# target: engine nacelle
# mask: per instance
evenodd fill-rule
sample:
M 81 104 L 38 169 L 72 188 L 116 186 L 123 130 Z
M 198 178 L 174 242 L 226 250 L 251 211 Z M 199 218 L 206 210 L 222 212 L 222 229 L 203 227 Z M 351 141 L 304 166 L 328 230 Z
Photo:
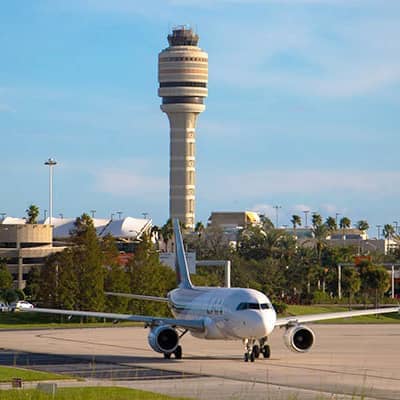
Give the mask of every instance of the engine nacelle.
M 171 327 L 166 325 L 162 325 L 152 328 L 148 336 L 148 342 L 151 348 L 155 351 L 161 353 L 173 353 L 178 346 L 179 342 L 179 337 L 177 331 Z
M 311 348 L 315 341 L 315 336 L 313 331 L 309 327 L 299 325 L 295 325 L 288 328 L 285 333 L 284 338 L 285 345 L 291 350 L 295 352 L 302 352 L 300 353 L 307 352 Z

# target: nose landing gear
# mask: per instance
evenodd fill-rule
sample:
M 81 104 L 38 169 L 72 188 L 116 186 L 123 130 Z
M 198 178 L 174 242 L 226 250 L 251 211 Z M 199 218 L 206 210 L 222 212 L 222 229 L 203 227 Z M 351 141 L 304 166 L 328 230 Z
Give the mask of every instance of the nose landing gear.
M 264 358 L 270 358 L 270 347 L 267 343 L 266 345 L 267 338 L 263 338 L 258 341 L 259 345 L 255 339 L 244 339 L 243 342 L 245 346 L 244 361 L 247 362 L 254 362 L 256 358 L 257 360 L 259 357 L 262 353 Z

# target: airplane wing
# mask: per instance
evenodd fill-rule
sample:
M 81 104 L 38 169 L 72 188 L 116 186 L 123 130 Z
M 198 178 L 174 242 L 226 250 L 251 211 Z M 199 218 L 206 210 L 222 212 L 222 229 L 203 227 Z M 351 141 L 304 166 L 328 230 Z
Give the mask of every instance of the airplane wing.
M 204 323 L 202 319 L 195 320 L 191 320 L 168 318 L 147 316 L 123 314 L 99 312 L 83 311 L 38 308 L 34 307 L 34 308 L 22 310 L 25 312 L 36 312 L 41 313 L 63 315 L 72 316 L 89 317 L 102 318 L 114 320 L 119 320 L 141 322 L 150 327 L 162 325 L 169 325 L 173 327 L 177 327 L 191 330 L 204 331 Z
M 278 318 L 275 325 L 280 327 L 294 325 L 302 323 L 312 322 L 325 320 L 329 320 L 341 318 L 346 318 L 358 316 L 380 314 L 400 312 L 400 307 L 389 307 L 385 308 L 363 310 L 359 310 L 340 312 L 317 314 L 301 315 L 297 316 L 293 316 L 282 318 Z
M 151 301 L 164 302 L 168 303 L 168 298 L 154 296 L 142 295 L 125 293 L 111 292 L 105 292 L 106 295 L 116 296 L 120 297 L 124 297 L 141 300 L 147 300 Z

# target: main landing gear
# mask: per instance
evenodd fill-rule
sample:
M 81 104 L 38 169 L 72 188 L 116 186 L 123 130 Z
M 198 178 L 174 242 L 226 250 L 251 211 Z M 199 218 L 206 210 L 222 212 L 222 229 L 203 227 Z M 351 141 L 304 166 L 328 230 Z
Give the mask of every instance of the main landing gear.
M 244 339 L 243 341 L 245 346 L 244 361 L 247 362 L 253 362 L 262 354 L 264 358 L 270 358 L 270 347 L 267 343 L 266 345 L 267 338 L 263 338 L 258 341 L 258 342 L 254 339 Z

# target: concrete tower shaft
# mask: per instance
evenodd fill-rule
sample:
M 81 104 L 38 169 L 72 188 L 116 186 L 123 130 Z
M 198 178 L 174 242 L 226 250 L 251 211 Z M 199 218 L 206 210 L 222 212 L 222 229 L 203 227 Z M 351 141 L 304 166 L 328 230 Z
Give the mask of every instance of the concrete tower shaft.
M 170 218 L 178 218 L 189 228 L 194 228 L 195 220 L 195 131 L 198 114 L 206 109 L 202 101 L 208 94 L 207 84 L 208 80 L 208 55 L 197 46 L 198 36 L 190 29 L 183 27 L 174 28 L 172 34 L 168 35 L 169 47 L 163 50 L 159 55 L 159 71 L 158 75 L 159 83 L 158 95 L 162 98 L 161 110 L 167 114 L 170 124 Z

